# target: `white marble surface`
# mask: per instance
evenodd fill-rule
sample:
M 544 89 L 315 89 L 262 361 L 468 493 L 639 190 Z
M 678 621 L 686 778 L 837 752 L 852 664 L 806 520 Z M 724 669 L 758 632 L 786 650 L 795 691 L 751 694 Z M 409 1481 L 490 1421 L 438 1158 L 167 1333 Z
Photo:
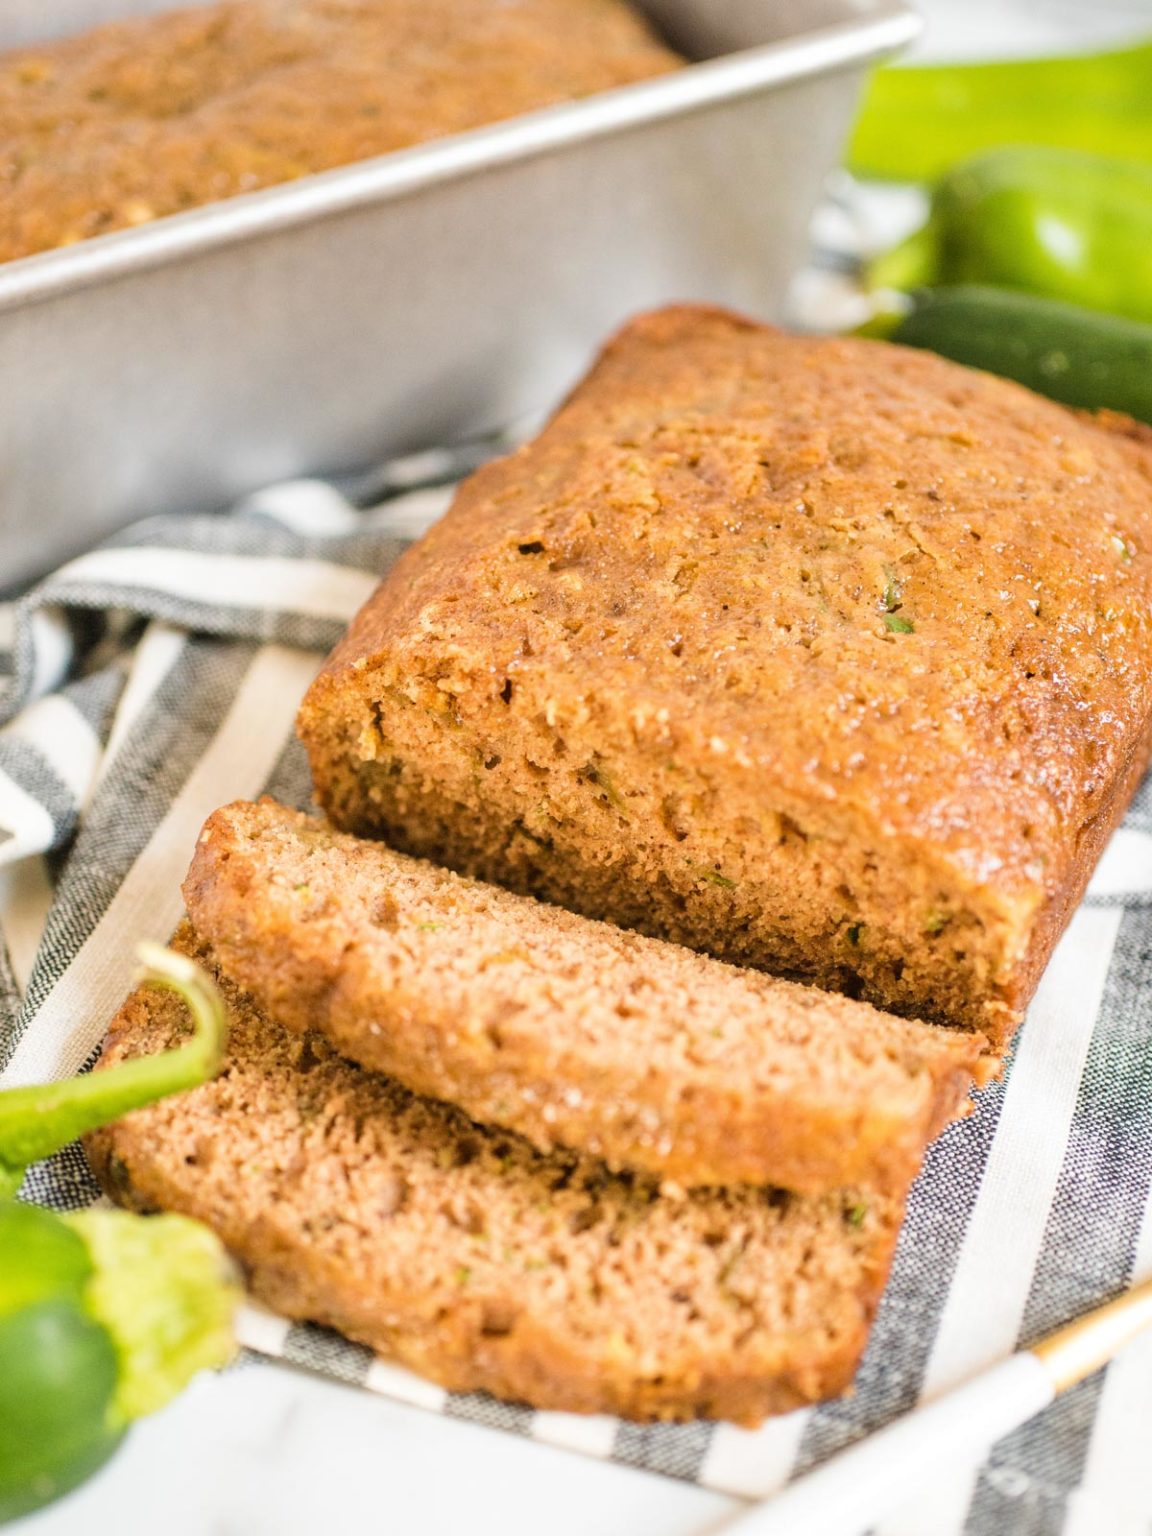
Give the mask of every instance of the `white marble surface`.
M 701 1536 L 717 1527 L 738 1502 L 660 1477 L 523 1441 L 516 1436 L 446 1419 L 282 1367 L 257 1365 L 198 1380 L 183 1397 L 153 1419 L 140 1422 L 114 1460 L 82 1490 L 12 1528 L 13 1536 L 248 1536 L 461 1536 Z
M 13 1528 L 13 1536 L 260 1536 L 374 1536 L 641 1536 L 703 1536 L 721 1529 L 738 1501 L 665 1478 L 559 1451 L 503 1433 L 452 1421 L 281 1367 L 255 1366 L 200 1380 L 171 1408 L 138 1426 L 112 1463 L 78 1493 Z M 921 52 L 951 57 L 1016 52 L 1118 38 L 1152 24 L 1152 0 L 1104 0 L 1090 7 L 1075 0 L 924 0 L 930 27 Z M 931 1536 L 931 1514 L 926 1511 L 924 1536 Z

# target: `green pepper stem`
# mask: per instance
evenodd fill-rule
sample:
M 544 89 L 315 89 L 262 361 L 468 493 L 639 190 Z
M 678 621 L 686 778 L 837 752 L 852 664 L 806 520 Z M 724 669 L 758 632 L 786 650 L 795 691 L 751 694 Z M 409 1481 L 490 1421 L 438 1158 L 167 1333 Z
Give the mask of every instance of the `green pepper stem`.
M 141 962 L 138 983 L 172 990 L 184 1001 L 192 1017 L 195 1033 L 186 1043 L 164 1052 L 123 1062 L 107 1070 L 49 1084 L 18 1087 L 0 1092 L 0 1197 L 17 1190 L 27 1166 L 52 1154 L 79 1136 L 168 1095 L 202 1084 L 213 1076 L 221 1064 L 226 1038 L 226 1011 L 218 989 L 209 975 L 188 957 L 153 943 L 141 943 L 136 951 Z

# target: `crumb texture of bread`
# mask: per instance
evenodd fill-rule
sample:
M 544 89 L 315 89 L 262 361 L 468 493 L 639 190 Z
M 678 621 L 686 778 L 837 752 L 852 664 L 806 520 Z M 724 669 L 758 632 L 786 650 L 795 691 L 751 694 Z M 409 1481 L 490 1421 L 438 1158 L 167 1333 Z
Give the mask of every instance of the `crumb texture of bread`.
M 621 0 L 222 0 L 216 3 L 116 21 L 83 34 L 0 55 L 0 260 L 12 259 L 98 235 L 668 72 L 684 63 L 654 37 L 641 16 Z
M 337 825 L 579 911 L 870 1001 L 892 1012 L 975 1028 L 999 1046 L 1012 1035 L 1049 955 L 1148 760 L 1152 735 L 1152 457 L 1146 437 L 1119 418 L 1078 415 L 1012 384 L 929 355 L 863 339 L 796 337 L 719 310 L 684 305 L 637 318 L 612 340 L 587 378 L 535 441 L 470 477 L 444 519 L 393 568 L 309 692 L 299 718 L 321 804 Z
M 456 1104 L 475 1120 L 512 1129 L 546 1152 L 558 1144 L 691 1187 L 735 1183 L 765 1184 L 817 1194 L 859 1183 L 903 1194 L 917 1175 L 928 1140 L 966 1108 L 973 1075 L 990 1069 L 979 1037 L 881 1014 L 866 1004 L 745 970 L 469 879 L 347 834 L 267 799 L 223 807 L 206 822 L 183 890 L 191 921 L 227 974 L 277 1022 L 301 1033 L 318 1030 L 344 1055 L 425 1095 Z
M 243 1265 L 255 1295 L 286 1316 L 327 1324 L 454 1390 L 482 1390 L 545 1408 L 650 1419 L 725 1418 L 746 1424 L 843 1391 L 850 1382 L 888 1272 L 903 1210 L 902 1201 L 862 1190 L 808 1198 L 759 1189 L 669 1195 L 650 1180 L 611 1173 L 599 1162 L 556 1153 L 543 1157 L 514 1135 L 478 1127 L 458 1112 L 348 1063 L 320 1035 L 298 1036 L 274 1026 L 221 975 L 230 1014 L 230 1042 L 223 1072 L 211 1083 L 133 1114 L 85 1139 L 101 1184 L 116 1201 L 139 1210 L 175 1210 L 207 1222 Z M 159 990 L 138 990 L 111 1026 L 102 1064 L 155 1052 L 187 1031 L 179 1001 Z M 185 923 L 174 943 L 210 966 L 211 956 Z

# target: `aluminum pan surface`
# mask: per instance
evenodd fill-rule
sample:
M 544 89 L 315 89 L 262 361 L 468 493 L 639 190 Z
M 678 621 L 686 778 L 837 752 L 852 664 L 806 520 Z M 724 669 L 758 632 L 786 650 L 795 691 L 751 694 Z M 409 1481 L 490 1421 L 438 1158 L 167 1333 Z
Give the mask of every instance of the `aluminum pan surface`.
M 902 0 L 817 6 L 804 3 L 773 7 L 756 0 L 651 0 L 644 8 L 673 42 L 694 52 L 705 44 L 715 48 L 727 37 L 739 51 L 720 57 L 707 57 L 685 70 L 464 133 L 216 203 L 54 251 L 0 265 L 0 309 L 82 285 L 144 269 L 223 244 L 246 240 L 362 205 L 380 203 L 487 169 L 744 97 L 872 59 L 906 45 L 919 32 L 920 20 Z M 763 33 L 765 14 L 775 9 L 828 16 L 838 10 L 850 14 L 799 34 L 756 46 L 750 40 Z M 166 10 L 166 0 L 136 0 L 136 5 L 111 7 L 105 1 L 94 6 L 97 15 Z M 73 0 L 68 13 L 78 22 L 86 7 Z M 0 46 L 7 42 L 0 9 Z M 60 30 L 57 10 L 50 36 Z

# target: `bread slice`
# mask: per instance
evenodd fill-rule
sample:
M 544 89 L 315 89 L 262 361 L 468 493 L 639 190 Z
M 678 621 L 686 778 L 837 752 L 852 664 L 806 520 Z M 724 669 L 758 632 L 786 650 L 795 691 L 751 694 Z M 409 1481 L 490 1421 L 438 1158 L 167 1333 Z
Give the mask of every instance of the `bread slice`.
M 336 824 L 470 873 L 742 963 L 860 996 L 896 1013 L 975 1028 L 1000 1044 L 1011 1035 L 1102 848 L 1147 765 L 1152 738 L 1152 434 L 1110 417 L 1096 420 L 935 356 L 865 339 L 792 336 L 723 311 L 686 305 L 640 317 L 623 329 L 537 440 L 470 477 L 444 519 L 393 568 L 311 688 L 299 716 L 320 804 Z
M 690 1186 L 749 1182 L 820 1194 L 858 1181 L 902 1194 L 916 1175 L 927 1141 L 966 1106 L 973 1073 L 987 1070 L 977 1037 L 880 1014 L 869 1006 L 735 967 L 467 879 L 347 834 L 268 800 L 225 806 L 206 822 L 183 890 L 191 919 L 225 969 L 277 1021 L 301 1033 L 314 1028 L 360 1065 L 387 1073 L 417 1092 L 455 1103 L 475 1119 L 515 1130 L 546 1151 L 557 1143 Z
M 542 1157 L 513 1135 L 478 1127 L 450 1107 L 413 1096 L 392 1081 L 343 1061 L 321 1035 L 293 1035 L 270 1023 L 225 977 L 219 977 L 230 1009 L 230 1042 L 224 1070 L 213 1083 L 135 1113 L 85 1140 L 99 1180 L 114 1199 L 137 1209 L 173 1209 L 209 1223 L 244 1266 L 255 1294 L 283 1315 L 327 1324 L 453 1389 L 482 1389 L 543 1408 L 619 1414 L 638 1419 L 716 1417 L 744 1423 L 840 1392 L 850 1381 L 887 1274 L 902 1214 L 901 1200 L 857 1191 L 807 1198 L 762 1189 L 669 1196 L 648 1179 L 611 1174 L 598 1162 L 560 1153 Z M 167 1047 L 186 1029 L 179 1003 L 168 993 L 143 989 L 128 999 L 111 1026 L 102 1066 Z M 176 947 L 211 965 L 210 954 L 184 924 Z

